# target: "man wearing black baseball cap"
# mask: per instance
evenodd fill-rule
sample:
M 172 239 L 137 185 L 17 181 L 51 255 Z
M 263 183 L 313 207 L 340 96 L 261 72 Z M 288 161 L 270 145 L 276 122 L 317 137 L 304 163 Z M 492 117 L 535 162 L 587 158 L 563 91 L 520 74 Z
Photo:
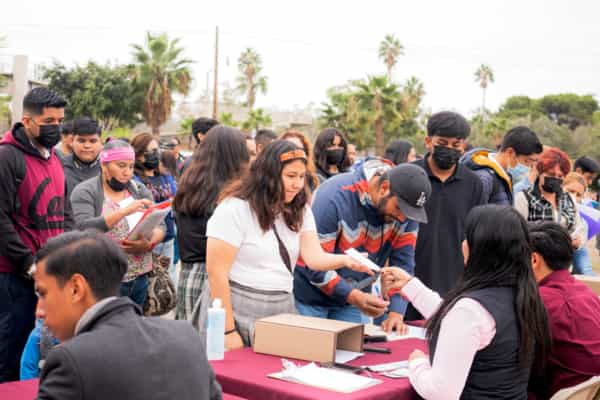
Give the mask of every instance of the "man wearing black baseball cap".
M 429 218 L 429 224 L 420 226 L 415 255 L 416 262 L 415 275 L 426 285 L 443 296 L 456 284 L 464 269 L 464 262 L 461 247 L 463 241 L 466 216 L 472 208 L 485 202 L 482 183 L 476 174 L 468 168 L 458 162 L 467 145 L 466 141 L 470 132 L 470 126 L 465 118 L 454 112 L 445 111 L 434 114 L 428 121 L 425 142 L 428 152 L 423 160 L 416 161 L 412 164 L 423 169 L 431 183 L 432 192 L 425 205 L 425 209 Z M 408 320 L 421 319 L 420 315 L 410 304 L 406 314 Z
M 420 223 L 428 223 L 427 213 L 424 206 L 431 193 L 431 186 L 428 178 L 423 169 L 411 164 L 402 164 L 386 172 L 390 187 L 390 192 L 396 196 L 398 207 L 405 217 Z
M 392 266 L 402 268 L 409 272 L 414 270 L 414 252 L 419 223 L 427 223 L 425 206 L 431 193 L 431 185 L 425 172 L 417 166 L 406 164 L 394 167 L 386 160 L 375 158 L 366 161 L 353 172 L 339 174 L 322 183 L 315 194 L 312 208 L 321 245 L 327 252 L 342 253 L 352 248 L 362 253 L 367 253 L 370 260 L 382 267 L 388 263 Z M 312 270 L 300 259 L 294 272 L 294 293 L 298 312 L 304 315 L 359 323 L 364 322 L 363 313 L 372 317 L 382 316 L 389 304 L 389 312 L 382 326 L 388 331 L 394 329 L 404 331 L 403 317 L 407 304 L 398 294 L 390 297 L 390 304 L 371 294 L 371 286 L 376 278 L 344 268 L 325 272 Z

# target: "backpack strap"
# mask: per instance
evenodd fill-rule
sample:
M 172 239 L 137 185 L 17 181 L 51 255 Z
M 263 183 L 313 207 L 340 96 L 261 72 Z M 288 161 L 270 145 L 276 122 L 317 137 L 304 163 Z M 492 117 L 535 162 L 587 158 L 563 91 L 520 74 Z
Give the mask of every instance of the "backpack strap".
M 15 163 L 15 177 L 16 189 L 14 195 L 14 213 L 17 214 L 19 210 L 21 205 L 18 199 L 18 189 L 25 178 L 26 172 L 26 165 L 25 158 L 23 154 L 19 149 L 14 146 L 7 143 L 0 143 L 0 146 L 3 146 L 13 152 Z

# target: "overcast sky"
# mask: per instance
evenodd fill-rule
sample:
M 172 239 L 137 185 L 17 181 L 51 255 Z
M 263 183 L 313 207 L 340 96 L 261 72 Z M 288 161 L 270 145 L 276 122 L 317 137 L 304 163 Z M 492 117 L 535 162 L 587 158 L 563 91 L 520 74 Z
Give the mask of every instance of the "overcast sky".
M 385 69 L 377 54 L 378 44 L 387 33 L 394 33 L 401 41 L 406 50 L 396 66 L 395 79 L 401 82 L 411 75 L 423 81 L 427 93 L 423 106 L 434 111 L 452 109 L 470 115 L 481 103 L 481 91 L 474 81 L 474 72 L 481 63 L 491 65 L 497 81 L 489 87 L 487 98 L 488 108 L 496 109 L 508 96 L 520 94 L 536 97 L 546 94 L 568 91 L 583 94 L 600 95 L 600 2 L 591 0 L 413 1 L 333 1 L 329 0 L 277 1 L 216 1 L 148 0 L 143 2 L 122 0 L 83 1 L 61 0 L 2 1 L 2 21 L 0 33 L 8 36 L 8 48 L 0 50 L 0 54 L 28 54 L 36 61 L 47 62 L 54 58 L 68 65 L 94 60 L 126 63 L 131 61 L 129 43 L 143 43 L 144 31 L 165 32 L 181 38 L 187 55 L 194 60 L 194 99 L 206 86 L 207 72 L 213 68 L 214 26 L 219 25 L 221 32 L 221 68 L 219 81 L 234 81 L 237 57 L 245 47 L 253 47 L 262 55 L 265 73 L 269 80 L 268 94 L 258 98 L 257 106 L 288 108 L 324 101 L 326 89 L 353 79 L 384 73 Z

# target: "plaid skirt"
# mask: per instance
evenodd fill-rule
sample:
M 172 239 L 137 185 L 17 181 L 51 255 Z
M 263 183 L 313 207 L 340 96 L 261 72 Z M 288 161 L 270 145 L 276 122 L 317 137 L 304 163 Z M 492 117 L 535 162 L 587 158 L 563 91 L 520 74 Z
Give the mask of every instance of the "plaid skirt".
M 266 317 L 283 313 L 297 313 L 295 306 L 293 293 L 289 293 L 284 291 L 264 291 L 241 285 L 235 282 L 230 281 L 230 293 L 231 301 L 234 317 L 235 326 L 243 341 L 245 346 L 252 346 L 254 341 L 254 324 L 256 320 Z M 202 290 L 198 329 L 203 343 L 206 343 L 206 320 L 209 306 L 211 302 L 211 295 L 207 279 Z
M 195 263 L 191 264 L 182 262 L 181 267 L 180 275 L 178 280 L 177 295 L 176 314 L 175 318 L 179 320 L 185 320 L 190 321 L 196 327 L 198 323 L 197 315 L 199 315 L 200 297 L 204 283 L 207 279 L 206 267 L 205 263 Z M 194 321 L 194 315 L 196 315 L 196 319 Z

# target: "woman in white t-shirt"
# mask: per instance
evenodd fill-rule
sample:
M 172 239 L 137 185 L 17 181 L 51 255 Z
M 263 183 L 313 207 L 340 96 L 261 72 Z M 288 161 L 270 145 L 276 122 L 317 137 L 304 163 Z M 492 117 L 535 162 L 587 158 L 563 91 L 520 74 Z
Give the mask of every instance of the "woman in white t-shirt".
M 322 250 L 317 234 L 314 218 L 309 205 L 309 191 L 305 181 L 307 160 L 305 152 L 289 141 L 277 140 L 266 147 L 252 165 L 248 176 L 227 188 L 221 196 L 222 200 L 214 212 L 207 226 L 207 263 L 208 282 L 202 294 L 199 329 L 201 336 L 205 337 L 207 309 L 214 298 L 220 298 L 226 311 L 225 346 L 228 351 L 253 344 L 254 320 L 281 313 L 295 313 L 293 294 L 293 269 L 299 256 L 313 269 L 328 270 L 346 267 L 363 272 L 369 272 L 368 268 L 359 264 L 348 256 L 330 254 Z

